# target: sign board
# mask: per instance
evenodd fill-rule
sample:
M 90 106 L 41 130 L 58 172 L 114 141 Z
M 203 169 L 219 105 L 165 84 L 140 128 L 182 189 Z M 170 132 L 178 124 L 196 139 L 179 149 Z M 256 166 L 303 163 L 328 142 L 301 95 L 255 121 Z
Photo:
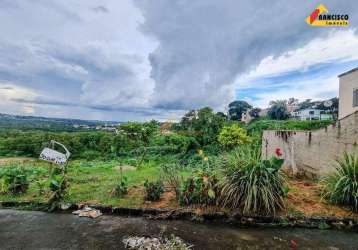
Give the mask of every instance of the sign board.
M 61 146 L 65 149 L 66 153 L 67 154 L 64 154 L 53 149 L 47 147 L 43 149 L 41 153 L 39 158 L 46 161 L 60 165 L 62 165 L 66 164 L 67 161 L 70 156 L 70 152 L 67 150 L 65 146 L 57 142 L 53 141 L 51 141 L 51 143 L 54 147 L 54 144 L 57 144 Z

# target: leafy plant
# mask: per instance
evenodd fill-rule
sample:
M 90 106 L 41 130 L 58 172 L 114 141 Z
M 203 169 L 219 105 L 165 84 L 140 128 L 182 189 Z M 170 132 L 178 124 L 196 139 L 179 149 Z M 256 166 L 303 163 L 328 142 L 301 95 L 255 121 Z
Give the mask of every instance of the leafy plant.
M 164 185 L 162 181 L 160 180 L 154 181 L 156 182 L 151 182 L 147 180 L 146 180 L 144 184 L 145 192 L 145 199 L 149 201 L 158 201 L 163 193 L 164 193 Z
M 337 165 L 335 167 L 335 172 L 323 180 L 324 185 L 323 196 L 327 199 L 332 203 L 336 204 L 340 204 L 350 206 L 354 211 L 358 211 L 358 156 L 352 154 L 344 153 L 343 157 L 337 161 Z
M 3 169 L 4 170 L 0 173 L 0 177 L 3 181 L 4 188 L 6 192 L 9 192 L 13 194 L 18 194 L 25 193 L 29 187 L 28 174 L 25 168 L 14 165 Z
M 242 128 L 237 124 L 232 124 L 230 125 L 224 126 L 224 127 L 221 131 L 218 137 L 219 143 L 225 147 L 230 148 L 244 144 L 250 143 L 251 139 L 247 134 L 246 130 Z
M 183 183 L 181 187 L 179 199 L 179 203 L 182 205 L 200 204 L 205 205 L 209 205 L 216 204 L 217 199 L 219 196 L 220 191 L 218 183 L 218 180 L 214 174 L 204 171 L 198 171 L 194 176 L 186 179 Z
M 244 214 L 275 214 L 276 210 L 284 208 L 285 183 L 285 179 L 280 170 L 284 160 L 274 157 L 269 160 L 262 160 L 261 157 L 260 148 L 256 146 L 247 146 L 245 147 L 241 147 L 229 157 L 226 168 L 224 171 L 224 177 L 221 195 L 222 204 L 233 209 L 241 209 Z
M 121 167 L 120 172 L 120 179 L 116 186 L 114 188 L 112 192 L 112 194 L 118 197 L 121 197 L 127 194 L 128 192 L 128 179 L 127 177 L 123 175 L 123 171 Z
M 52 174 L 49 179 L 49 187 L 52 192 L 51 197 L 50 197 L 48 202 L 49 206 L 49 211 L 52 211 L 59 207 L 64 198 L 67 193 L 68 184 L 67 180 L 66 175 L 64 175 Z

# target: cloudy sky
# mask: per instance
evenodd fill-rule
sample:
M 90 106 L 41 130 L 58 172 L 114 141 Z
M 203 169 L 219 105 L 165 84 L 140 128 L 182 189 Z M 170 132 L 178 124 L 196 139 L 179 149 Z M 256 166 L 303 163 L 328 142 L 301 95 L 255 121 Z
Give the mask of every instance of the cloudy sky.
M 102 0 L 0 0 L 0 113 L 4 113 L 90 119 L 118 120 L 177 119 L 185 110 L 207 106 L 223 111 L 228 103 L 236 99 L 244 99 L 256 106 L 266 107 L 270 100 L 294 97 L 301 99 L 322 99 L 338 96 L 338 74 L 358 66 L 358 5 L 355 0 L 322 1 L 331 13 L 350 14 L 350 25 L 346 27 L 310 27 L 304 20 L 320 2 L 313 1 L 191 0 Z

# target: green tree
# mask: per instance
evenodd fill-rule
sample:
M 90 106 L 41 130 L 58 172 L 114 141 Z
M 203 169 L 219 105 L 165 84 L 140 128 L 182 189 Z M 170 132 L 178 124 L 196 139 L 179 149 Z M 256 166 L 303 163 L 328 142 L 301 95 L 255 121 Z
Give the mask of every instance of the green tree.
M 289 114 L 287 110 L 287 101 L 285 100 L 277 100 L 275 101 L 271 101 L 270 103 L 270 107 L 268 112 L 268 116 L 272 119 L 279 120 L 284 120 L 288 118 L 289 116 Z
M 229 109 L 228 113 L 229 113 L 230 120 L 241 120 L 242 113 L 246 111 L 251 108 L 253 107 L 245 101 L 239 100 L 237 101 L 232 102 L 228 105 Z
M 228 125 L 224 126 L 220 133 L 218 137 L 219 143 L 225 147 L 231 148 L 244 144 L 252 142 L 251 138 L 248 136 L 246 130 L 242 128 L 237 124 L 231 124 L 233 125 Z
M 194 136 L 197 141 L 202 145 L 205 145 L 217 142 L 217 138 L 218 134 L 226 121 L 225 117 L 219 114 L 213 112 L 213 110 L 209 107 L 205 107 L 198 110 L 192 110 L 185 114 L 183 118 L 181 119 L 180 124 L 176 126 L 176 130 L 187 133 L 187 135 Z
M 249 115 L 253 118 L 259 118 L 261 110 L 260 108 L 254 108 L 249 111 Z

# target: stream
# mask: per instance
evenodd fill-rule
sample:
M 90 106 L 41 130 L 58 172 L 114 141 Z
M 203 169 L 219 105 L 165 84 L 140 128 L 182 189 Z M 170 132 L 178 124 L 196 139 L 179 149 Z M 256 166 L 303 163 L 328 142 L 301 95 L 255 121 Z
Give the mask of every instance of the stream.
M 0 249 L 125 249 L 122 240 L 129 236 L 156 236 L 163 235 L 168 237 L 173 234 L 181 238 L 186 242 L 193 245 L 193 249 L 293 249 L 358 249 L 358 234 L 353 232 L 291 228 L 272 229 L 268 228 L 238 228 L 231 225 L 199 223 L 184 221 L 149 220 L 141 217 L 126 217 L 105 215 L 95 219 L 80 217 L 70 214 L 55 214 L 33 211 L 23 211 L 2 209 L 0 213 Z

